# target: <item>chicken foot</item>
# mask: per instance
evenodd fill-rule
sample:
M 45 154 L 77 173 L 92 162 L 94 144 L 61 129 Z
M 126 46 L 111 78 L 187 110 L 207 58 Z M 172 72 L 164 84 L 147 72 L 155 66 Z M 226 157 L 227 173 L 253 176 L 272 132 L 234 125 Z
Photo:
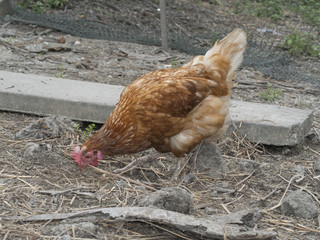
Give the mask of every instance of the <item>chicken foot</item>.
M 152 161 L 158 158 L 163 156 L 164 154 L 162 153 L 154 152 L 138 158 L 137 158 L 129 164 L 122 168 L 116 169 L 112 172 L 118 174 L 122 174 L 129 171 L 134 169 L 135 167 L 139 166 L 143 166 L 147 163 Z

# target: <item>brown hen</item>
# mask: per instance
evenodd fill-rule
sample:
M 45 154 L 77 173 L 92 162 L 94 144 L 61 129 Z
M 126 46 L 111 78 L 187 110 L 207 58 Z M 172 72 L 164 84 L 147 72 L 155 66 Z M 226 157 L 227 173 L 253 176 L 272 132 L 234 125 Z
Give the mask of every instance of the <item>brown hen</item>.
M 236 70 L 242 62 L 246 44 L 246 34 L 240 29 L 236 29 L 224 38 L 216 43 L 204 56 L 197 56 L 190 62 L 178 68 L 159 70 L 143 75 L 125 88 L 116 107 L 104 124 L 91 138 L 84 143 L 78 152 L 78 162 L 81 167 L 93 161 L 87 158 L 97 157 L 100 151 L 107 155 L 135 153 L 150 148 L 154 148 L 160 152 L 171 152 L 178 157 L 189 152 L 204 139 L 210 138 L 215 139 L 221 136 L 226 130 L 230 122 L 229 111 L 229 104 L 233 78 Z

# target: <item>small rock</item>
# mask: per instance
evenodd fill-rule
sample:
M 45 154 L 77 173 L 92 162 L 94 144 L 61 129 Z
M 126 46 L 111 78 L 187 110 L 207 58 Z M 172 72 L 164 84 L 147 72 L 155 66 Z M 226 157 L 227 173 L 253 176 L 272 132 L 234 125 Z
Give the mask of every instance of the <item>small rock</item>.
M 188 173 L 184 178 L 184 180 L 183 180 L 185 184 L 189 184 L 193 182 L 194 182 L 195 178 L 195 177 L 194 173 Z
M 129 185 L 127 181 L 122 180 L 118 180 L 117 183 L 122 189 L 124 189 L 128 187 Z
M 59 38 L 58 43 L 62 44 L 66 43 L 66 38 L 62 36 L 63 37 Z
M 29 44 L 31 45 L 26 45 L 25 48 L 27 50 L 30 52 L 35 53 L 47 52 L 47 49 L 44 49 L 42 45 L 40 44 Z
M 229 188 L 229 182 L 225 181 L 220 181 L 222 182 L 217 182 L 216 186 L 218 187 L 225 188 Z
M 36 153 L 37 153 L 41 152 L 41 148 L 39 144 L 31 142 L 27 144 L 26 144 L 24 152 L 24 157 L 30 157 L 34 155 Z
M 315 161 L 314 164 L 313 169 L 314 167 L 314 171 L 316 174 L 320 174 L 320 159 L 319 159 Z
M 320 137 L 318 137 L 315 133 L 311 133 L 305 137 L 307 138 L 307 139 L 314 144 L 316 144 L 320 143 Z
M 189 214 L 193 207 L 193 196 L 186 190 L 182 188 L 178 187 L 170 187 L 168 188 L 163 188 L 157 191 L 145 196 L 142 198 L 138 200 L 138 205 L 142 207 L 154 207 L 182 213 L 187 214 Z
M 219 148 L 216 144 L 212 143 L 207 143 L 203 145 L 203 148 L 200 153 L 197 159 L 196 166 L 200 171 L 208 170 L 210 172 L 208 173 L 210 177 L 217 178 L 221 177 L 221 175 L 227 172 L 227 166 L 225 161 L 222 156 Z
M 66 223 L 62 223 L 58 225 L 51 227 L 47 229 L 48 233 L 51 233 L 57 235 L 64 233 L 70 230 L 74 227 L 76 232 L 77 237 L 87 238 L 92 237 L 92 234 L 96 234 L 95 233 L 98 228 L 98 226 L 93 223 L 89 222 L 83 222 L 79 223 L 72 224 Z M 65 238 L 61 238 L 61 240 L 64 239 L 69 239 L 67 234 L 64 234 Z
M 270 165 L 267 163 L 261 163 L 259 167 L 260 170 L 263 171 L 267 171 L 269 169 Z
M 304 169 L 300 164 L 296 166 L 294 170 L 295 170 L 296 173 L 303 176 L 304 174 Z
M 55 43 L 49 42 L 51 43 L 43 44 L 43 48 L 48 51 L 59 52 L 61 51 L 66 52 L 71 51 L 72 49 L 71 47 L 64 44 L 59 43 Z
M 8 29 L 4 29 L 0 34 L 1 34 L 0 36 L 4 38 L 15 37 L 16 35 L 15 31 L 13 30 Z
M 305 218 L 312 218 L 318 215 L 318 209 L 317 205 L 309 194 L 300 190 L 297 190 L 288 195 L 284 200 L 281 206 L 281 210 L 283 214 L 288 215 L 294 215 L 298 217 Z
M 214 186 L 216 187 L 212 187 L 211 189 L 212 191 L 211 195 L 215 196 L 219 194 L 228 193 L 233 193 L 234 191 L 234 190 L 226 188 L 220 187 Z
M 210 215 L 217 214 L 218 210 L 217 212 L 217 209 L 210 207 L 205 207 L 205 213 L 206 215 Z
M 69 235 L 65 234 L 65 235 L 55 237 L 54 240 L 72 240 L 72 237 Z
M 241 171 L 244 172 L 250 173 L 256 170 L 261 166 L 260 163 L 257 162 L 252 160 L 243 160 L 240 162 L 240 166 L 239 166 Z

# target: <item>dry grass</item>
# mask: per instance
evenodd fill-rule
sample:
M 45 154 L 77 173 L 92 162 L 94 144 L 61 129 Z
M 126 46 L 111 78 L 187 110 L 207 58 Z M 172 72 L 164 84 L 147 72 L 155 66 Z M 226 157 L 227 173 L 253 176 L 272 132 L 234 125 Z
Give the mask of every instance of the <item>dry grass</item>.
M 319 203 L 319 195 L 317 189 L 320 180 L 312 171 L 312 161 L 298 162 L 306 169 L 305 178 L 299 182 L 295 181 L 292 159 L 298 159 L 294 156 L 289 159 L 278 154 L 268 154 L 265 148 L 258 144 L 252 144 L 238 131 L 231 132 L 218 143 L 228 166 L 228 172 L 220 178 L 216 179 L 210 177 L 204 172 L 200 172 L 188 165 L 183 170 L 176 181 L 171 181 L 172 176 L 177 160 L 171 156 L 167 156 L 146 166 L 134 170 L 123 175 L 111 173 L 113 170 L 130 162 L 132 156 L 120 156 L 113 158 L 107 158 L 102 161 L 98 168 L 92 167 L 81 173 L 69 155 L 72 147 L 80 143 L 78 134 L 67 132 L 56 138 L 35 140 L 42 146 L 47 146 L 46 150 L 28 158 L 23 157 L 24 148 L 27 143 L 36 141 L 31 139 L 21 140 L 16 140 L 12 137 L 16 131 L 29 124 L 36 119 L 29 116 L 1 112 L 2 119 L 0 123 L 1 152 L 0 163 L 0 204 L 1 208 L 0 217 L 7 216 L 27 216 L 46 213 L 65 213 L 100 207 L 136 206 L 138 198 L 164 187 L 179 186 L 189 191 L 194 196 L 194 210 L 192 214 L 196 216 L 204 216 L 208 214 L 225 214 L 248 208 L 258 207 L 266 210 L 265 218 L 256 227 L 260 229 L 273 230 L 277 229 L 279 235 L 283 234 L 288 237 L 298 234 L 304 234 L 319 233 L 318 223 L 313 220 L 306 220 L 283 216 L 277 208 L 289 190 L 301 189 L 309 193 Z M 67 229 L 59 233 L 50 231 L 60 222 L 49 222 L 29 224 L 18 222 L 1 222 L 0 234 L 3 239 L 53 239 L 58 236 L 69 234 L 75 239 L 105 239 L 101 236 L 111 239 L 190 239 L 190 237 L 174 229 L 146 222 L 121 223 L 108 220 L 96 222 L 92 219 L 69 220 Z M 252 172 L 244 172 L 239 169 L 240 162 L 246 158 L 260 163 L 264 162 L 268 164 L 267 169 L 257 169 Z M 93 232 L 86 232 L 78 227 L 79 222 L 94 222 L 98 228 Z M 186 173 L 193 173 L 195 177 L 194 181 L 188 184 L 183 181 Z M 224 193 L 215 193 L 212 189 L 217 186 L 231 190 Z M 314 150 L 307 153 L 318 157 L 319 152 Z M 198 157 L 199 151 L 195 150 L 192 157 Z

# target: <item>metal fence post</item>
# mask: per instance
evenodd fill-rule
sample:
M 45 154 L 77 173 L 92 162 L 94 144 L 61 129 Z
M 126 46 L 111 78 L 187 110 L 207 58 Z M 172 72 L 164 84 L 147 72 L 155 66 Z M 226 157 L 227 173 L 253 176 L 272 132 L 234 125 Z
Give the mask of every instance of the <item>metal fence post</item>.
M 168 51 L 168 36 L 167 27 L 166 10 L 166 0 L 160 0 L 160 14 L 161 32 L 161 38 L 162 48 L 164 51 Z
M 11 5 L 10 4 L 9 0 L 0 0 L 0 19 L 5 17 L 7 15 L 12 13 Z

